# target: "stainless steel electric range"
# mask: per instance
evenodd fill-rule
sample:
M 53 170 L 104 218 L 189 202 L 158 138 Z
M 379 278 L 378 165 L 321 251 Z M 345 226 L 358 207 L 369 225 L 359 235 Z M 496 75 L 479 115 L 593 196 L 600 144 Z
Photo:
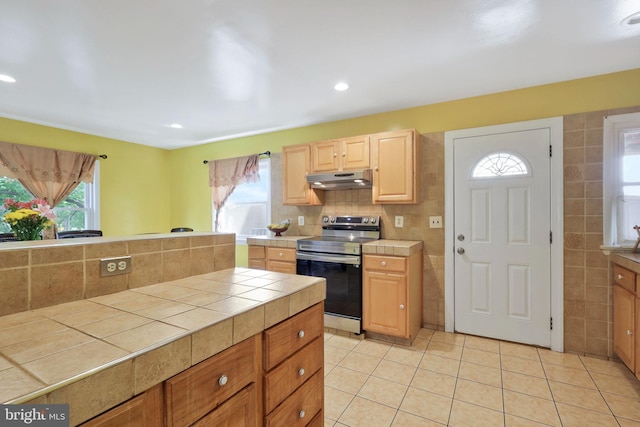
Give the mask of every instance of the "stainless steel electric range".
M 362 244 L 380 238 L 380 216 L 322 216 L 322 236 L 303 239 L 297 241 L 297 274 L 326 278 L 325 326 L 359 334 L 362 330 Z

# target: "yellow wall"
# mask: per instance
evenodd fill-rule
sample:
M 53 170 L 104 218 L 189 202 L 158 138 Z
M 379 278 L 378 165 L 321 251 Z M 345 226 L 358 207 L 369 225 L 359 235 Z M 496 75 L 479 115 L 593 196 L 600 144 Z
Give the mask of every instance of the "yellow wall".
M 0 118 L 0 140 L 8 142 L 96 154 L 108 154 L 108 159 L 100 161 L 100 205 L 101 227 L 105 235 L 116 236 L 152 232 L 167 232 L 170 228 L 170 177 L 165 172 L 168 167 L 169 151 L 107 138 L 99 137 L 61 129 Z
M 460 129 L 636 105 L 640 104 L 640 69 L 628 71 L 430 105 L 288 130 L 241 138 L 170 151 L 38 125 L 0 118 L 0 140 L 11 142 L 99 154 L 106 153 L 110 157 L 101 163 L 101 226 L 106 235 L 121 235 L 151 232 L 167 232 L 171 227 L 188 226 L 200 231 L 211 230 L 211 199 L 208 184 L 208 169 L 202 160 L 232 157 L 265 151 L 280 152 L 282 146 L 333 138 L 405 128 L 415 128 L 422 133 Z M 238 253 L 239 260 L 243 251 L 240 247 Z

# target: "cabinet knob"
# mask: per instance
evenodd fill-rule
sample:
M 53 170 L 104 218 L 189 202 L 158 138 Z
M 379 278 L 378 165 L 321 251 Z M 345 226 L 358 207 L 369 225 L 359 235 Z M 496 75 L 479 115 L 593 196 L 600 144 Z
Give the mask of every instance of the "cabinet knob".
M 618 274 L 617 277 L 618 280 L 621 280 L 625 277 L 621 274 Z
M 343 152 L 342 155 L 342 157 L 346 157 L 346 152 Z
M 405 308 L 404 304 L 401 304 L 400 307 L 401 310 L 404 310 Z
M 333 155 L 334 158 L 337 157 L 337 153 L 334 152 Z
M 382 261 L 381 264 L 383 267 L 386 266 L 386 261 Z
M 305 334 L 304 330 L 300 330 L 297 335 L 298 335 L 298 338 L 304 338 Z
M 281 251 L 279 254 L 279 257 L 282 257 L 283 255 L 283 254 Z
M 219 378 L 218 383 L 221 387 L 222 386 L 226 385 L 228 381 L 228 377 L 225 375 L 223 375 Z
M 300 410 L 302 411 L 299 411 L 299 418 L 301 418 L 301 419 L 305 417 L 306 414 L 304 410 Z
M 626 331 L 627 335 L 632 335 L 632 331 L 630 330 L 628 330 Z
M 298 371 L 298 375 L 301 377 L 304 376 L 305 372 L 304 368 L 300 368 Z

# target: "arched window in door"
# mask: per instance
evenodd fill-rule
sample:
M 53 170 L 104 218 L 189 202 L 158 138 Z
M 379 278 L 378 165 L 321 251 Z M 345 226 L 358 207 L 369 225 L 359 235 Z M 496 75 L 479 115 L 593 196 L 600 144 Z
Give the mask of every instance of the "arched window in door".
M 486 156 L 478 161 L 473 169 L 472 178 L 493 178 L 507 176 L 531 176 L 530 168 L 524 159 L 515 154 L 506 152 L 495 152 Z

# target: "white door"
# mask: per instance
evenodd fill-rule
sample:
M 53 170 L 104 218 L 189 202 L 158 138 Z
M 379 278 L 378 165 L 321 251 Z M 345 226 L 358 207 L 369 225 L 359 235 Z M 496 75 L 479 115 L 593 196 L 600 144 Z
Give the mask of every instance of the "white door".
M 454 139 L 454 246 L 455 330 L 459 332 L 548 347 L 551 339 L 550 323 L 551 315 L 551 248 L 550 135 L 549 130 L 545 128 L 458 138 Z

